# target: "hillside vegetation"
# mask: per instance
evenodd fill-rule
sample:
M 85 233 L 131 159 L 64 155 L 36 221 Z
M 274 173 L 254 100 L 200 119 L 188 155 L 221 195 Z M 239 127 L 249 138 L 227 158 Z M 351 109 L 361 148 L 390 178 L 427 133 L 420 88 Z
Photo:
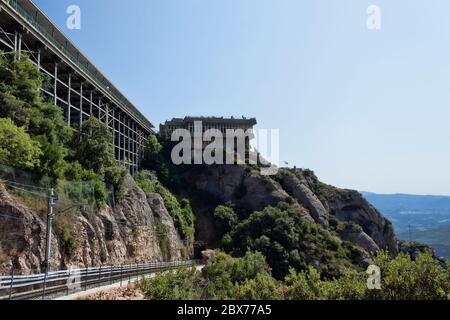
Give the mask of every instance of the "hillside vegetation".
M 445 300 L 450 299 L 450 274 L 448 270 L 442 267 L 435 261 L 430 253 L 421 253 L 415 262 L 408 255 L 402 254 L 392 260 L 386 252 L 379 252 L 374 258 L 374 263 L 381 268 L 382 280 L 381 290 L 369 290 L 367 285 L 368 275 L 364 272 L 360 272 L 350 269 L 344 269 L 340 278 L 330 279 L 322 279 L 317 269 L 311 266 L 302 271 L 298 272 L 291 268 L 286 276 L 280 280 L 274 279 L 262 253 L 248 251 L 242 258 L 235 258 L 220 252 L 213 257 L 211 263 L 201 271 L 185 269 L 157 275 L 155 278 L 142 281 L 141 286 L 147 299 L 156 300 L 209 299 L 226 300 L 230 299 L 249 300 L 276 300 L 280 299 L 299 300 Z

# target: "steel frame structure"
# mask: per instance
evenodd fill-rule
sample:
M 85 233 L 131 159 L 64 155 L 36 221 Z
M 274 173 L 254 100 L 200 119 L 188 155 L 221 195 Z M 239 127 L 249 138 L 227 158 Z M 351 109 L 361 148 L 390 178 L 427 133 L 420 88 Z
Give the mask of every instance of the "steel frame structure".
M 96 68 L 57 28 L 34 3 L 29 0 L 0 0 L 0 51 L 15 53 L 19 59 L 26 54 L 39 71 L 45 74 L 47 81 L 41 90 L 45 99 L 49 102 L 53 103 L 62 109 L 68 126 L 78 131 L 84 122 L 91 117 L 95 117 L 107 125 L 113 136 L 111 143 L 114 147 L 116 160 L 133 174 L 140 168 L 145 142 L 149 134 L 153 132 L 154 127 L 131 103 Z

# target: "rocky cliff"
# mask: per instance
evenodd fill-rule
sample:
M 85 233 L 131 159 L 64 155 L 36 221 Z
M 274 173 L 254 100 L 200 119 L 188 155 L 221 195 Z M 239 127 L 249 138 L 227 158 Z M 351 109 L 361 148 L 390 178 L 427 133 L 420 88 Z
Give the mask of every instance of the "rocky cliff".
M 232 203 L 247 215 L 256 210 L 261 210 L 267 206 L 275 206 L 282 201 L 294 202 L 301 207 L 300 213 L 307 219 L 321 225 L 327 229 L 335 228 L 338 223 L 340 227 L 334 230 L 341 240 L 352 242 L 368 252 L 372 252 L 387 249 L 393 255 L 398 254 L 398 247 L 392 224 L 384 217 L 356 191 L 340 189 L 321 183 L 311 170 L 280 169 L 277 175 L 269 177 L 260 175 L 259 171 L 249 167 L 239 166 L 200 166 L 185 172 L 184 177 L 185 181 L 200 191 L 210 195 L 217 199 L 219 203 Z M 202 230 L 206 227 L 213 228 L 215 224 L 204 220 L 212 220 L 211 214 L 207 214 L 197 220 L 197 235 L 204 241 L 210 243 L 216 241 L 211 230 Z
M 161 196 L 156 193 L 145 194 L 135 183 L 131 177 L 126 177 L 124 198 L 112 208 L 107 206 L 99 213 L 82 213 L 65 217 L 70 227 L 70 236 L 76 243 L 68 257 L 60 234 L 53 232 L 52 253 L 50 264 L 51 269 L 65 268 L 71 266 L 81 267 L 102 265 L 110 263 L 114 264 L 177 260 L 189 256 L 192 252 L 192 248 L 186 247 L 184 243 L 180 238 L 168 211 Z M 0 184 L 0 245 L 3 252 L 3 261 L 0 261 L 0 272 L 9 273 L 13 265 L 16 272 L 25 274 L 41 271 L 45 255 L 45 240 L 46 228 L 45 223 L 39 215 L 22 203 L 20 199 L 13 196 Z
M 215 227 L 213 212 L 215 207 L 219 204 L 231 203 L 239 212 L 241 218 L 245 220 L 252 212 L 261 210 L 268 206 L 276 206 L 282 202 L 296 207 L 296 213 L 332 232 L 343 241 L 352 242 L 368 254 L 386 248 L 392 255 L 396 255 L 399 251 L 392 224 L 385 218 L 356 191 L 335 188 L 319 181 L 312 171 L 306 170 L 282 169 L 274 176 L 262 176 L 254 166 L 224 166 L 193 166 L 184 171 L 182 175 L 187 196 L 191 195 L 194 200 L 197 215 L 196 226 L 196 240 L 200 240 L 212 246 L 219 241 Z M 71 266 L 89 266 L 110 263 L 116 264 L 149 261 L 165 261 L 192 256 L 194 248 L 185 246 L 180 238 L 162 197 L 156 193 L 145 194 L 129 176 L 126 181 L 125 196 L 114 208 L 106 207 L 100 213 L 82 213 L 68 217 L 72 237 L 77 241 L 73 251 L 68 255 L 58 233 L 53 234 L 51 267 L 55 269 Z M 12 265 L 19 271 L 23 273 L 40 271 L 44 258 L 45 236 L 45 224 L 41 217 L 8 193 L 3 186 L 0 186 L 0 239 L 4 260 L 0 265 L 0 272 L 9 272 Z

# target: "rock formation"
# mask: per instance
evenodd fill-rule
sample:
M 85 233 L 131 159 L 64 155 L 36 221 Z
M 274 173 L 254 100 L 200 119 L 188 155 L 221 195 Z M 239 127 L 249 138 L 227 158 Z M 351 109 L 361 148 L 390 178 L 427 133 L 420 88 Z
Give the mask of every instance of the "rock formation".
M 232 203 L 245 216 L 269 206 L 277 206 L 281 201 L 297 208 L 297 212 L 306 219 L 333 231 L 341 240 L 351 242 L 364 250 L 369 263 L 369 254 L 386 248 L 393 256 L 399 252 L 392 224 L 385 218 L 356 191 L 340 189 L 321 183 L 311 170 L 280 169 L 276 176 L 263 176 L 254 167 L 223 165 L 225 166 L 193 166 L 184 171 L 183 180 L 187 188 L 186 192 L 196 192 L 196 205 L 203 208 L 204 213 L 197 217 L 196 232 L 198 239 L 210 245 L 219 239 L 212 238 L 215 232 L 212 212 L 217 204 Z M 163 198 L 157 193 L 146 194 L 137 186 L 132 178 L 127 177 L 124 198 L 113 208 L 106 206 L 99 214 L 83 213 L 70 217 L 71 231 L 79 243 L 69 258 L 62 249 L 59 239 L 53 233 L 51 268 L 55 269 L 76 266 L 82 267 L 110 263 L 117 264 L 150 261 L 166 261 L 192 256 L 194 248 L 185 246 L 178 234 L 173 220 L 165 206 Z M 0 190 L 0 244 L 7 261 L 0 263 L 0 272 L 9 272 L 12 265 L 21 273 L 40 272 L 43 263 L 45 242 L 45 223 L 40 216 L 11 195 L 1 185 Z
M 330 228 L 330 222 L 335 221 L 352 223 L 360 227 L 358 231 L 346 229 L 340 230 L 337 235 L 343 240 L 351 242 L 370 252 L 386 249 L 393 255 L 398 254 L 398 247 L 392 224 L 384 217 L 356 191 L 341 189 L 326 185 L 320 182 L 311 170 L 300 170 L 280 169 L 276 176 L 261 176 L 258 171 L 242 166 L 199 166 L 194 169 L 187 171 L 184 175 L 186 182 L 202 192 L 218 198 L 221 203 L 231 202 L 249 213 L 260 210 L 269 205 L 276 206 L 279 202 L 294 199 L 307 213 L 307 219 L 312 220 L 326 228 Z M 197 226 L 206 225 L 211 226 L 211 223 L 207 224 L 199 219 Z M 211 239 L 200 239 L 207 241 Z
M 173 220 L 169 214 L 160 195 L 152 193 L 146 195 L 135 183 L 131 177 L 127 177 L 124 198 L 113 208 L 107 206 L 99 213 L 83 213 L 69 217 L 72 235 L 77 241 L 76 249 L 70 257 L 65 256 L 56 233 L 53 231 L 52 252 L 50 266 L 53 270 L 72 266 L 77 267 L 97 266 L 104 264 L 141 263 L 139 262 L 177 260 L 192 253 L 192 248 L 186 248 L 175 229 Z M 12 197 L 0 184 L 0 241 L 6 260 L 0 264 L 0 272 L 9 273 L 13 264 L 15 272 L 23 274 L 41 272 L 45 257 L 45 240 L 46 228 L 45 223 L 40 216 L 22 203 L 19 198 Z

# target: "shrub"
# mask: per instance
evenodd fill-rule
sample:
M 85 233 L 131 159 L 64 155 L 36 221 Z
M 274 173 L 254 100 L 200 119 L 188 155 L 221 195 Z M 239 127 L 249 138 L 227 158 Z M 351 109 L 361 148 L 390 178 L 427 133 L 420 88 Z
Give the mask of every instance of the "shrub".
M 266 207 L 262 212 L 255 212 L 247 219 L 239 223 L 231 234 L 233 253 L 239 256 L 243 255 L 249 249 L 261 252 L 266 257 L 276 279 L 282 279 L 287 275 L 291 266 L 297 270 L 305 270 L 311 265 L 317 265 L 321 275 L 331 279 L 340 275 L 340 269 L 344 267 L 352 267 L 352 251 L 338 241 L 331 233 L 315 223 L 311 223 L 289 209 L 284 211 L 279 208 Z
M 144 192 L 155 193 L 160 194 L 164 201 L 165 206 L 173 219 L 176 227 L 179 233 L 182 238 L 192 240 L 194 236 L 194 227 L 195 217 L 190 204 L 189 200 L 185 199 L 178 200 L 176 196 L 174 195 L 158 181 L 156 177 L 151 171 L 144 170 L 137 173 L 134 178 L 137 184 L 142 188 Z
M 89 181 L 98 178 L 98 176 L 92 169 L 90 170 L 85 169 L 78 161 L 74 161 L 76 162 L 72 162 L 67 165 L 65 173 L 65 177 L 69 180 L 82 181 Z
M 289 273 L 285 279 L 285 289 L 286 299 L 293 300 L 313 300 L 318 298 L 319 292 L 317 285 L 320 281 L 320 274 L 313 268 L 311 268 L 306 271 L 304 270 L 299 273 L 297 273 L 294 269 L 290 269 Z
M 283 292 L 280 288 L 280 284 L 270 275 L 266 273 L 258 273 L 255 278 L 245 280 L 243 284 L 237 285 L 233 299 L 240 300 L 276 300 L 283 299 Z
M 105 205 L 108 194 L 104 184 L 99 178 L 97 178 L 92 181 L 92 185 L 91 186 L 93 190 L 97 209 L 101 210 Z
M 382 277 L 381 282 L 382 286 L 381 290 L 368 290 L 367 285 L 368 275 L 364 272 L 346 268 L 341 273 L 339 277 L 332 279 L 323 278 L 318 270 L 311 266 L 299 272 L 292 268 L 282 282 L 274 279 L 264 261 L 264 257 L 259 252 L 247 252 L 243 258 L 235 258 L 217 251 L 211 260 L 211 265 L 205 266 L 201 273 L 186 270 L 176 273 L 167 273 L 158 277 L 158 281 L 146 280 L 147 298 L 168 300 L 177 298 L 198 299 L 232 299 L 255 300 L 263 299 L 267 300 L 276 299 L 299 300 L 352 300 L 375 299 L 381 300 L 450 299 L 449 280 L 449 270 L 438 264 L 432 257 L 431 253 L 420 254 L 415 262 L 407 256 L 403 254 L 392 260 L 385 251 L 374 257 L 374 263 L 381 268 Z
M 416 261 L 412 261 L 410 256 L 406 254 L 401 254 L 394 259 L 390 259 L 388 253 L 383 251 L 374 258 L 374 264 L 380 267 L 382 276 L 382 290 L 378 291 L 369 291 L 368 298 L 374 299 L 397 300 L 438 300 L 450 298 L 450 283 L 449 270 L 444 268 L 435 260 L 430 252 L 418 254 Z
M 32 169 L 39 165 L 39 158 L 42 153 L 38 142 L 32 140 L 22 127 L 18 127 L 9 119 L 0 119 L 0 162 L 8 166 L 25 169 Z
M 157 236 L 159 246 L 160 248 L 165 261 L 170 261 L 171 259 L 171 255 L 170 238 L 168 234 L 170 230 L 169 227 L 159 222 L 155 222 L 156 238 Z
M 53 221 L 53 225 L 55 232 L 58 237 L 61 251 L 62 255 L 68 258 L 71 258 L 75 252 L 77 248 L 79 243 L 77 239 L 72 235 L 71 228 L 69 221 L 63 216 L 56 216 Z
M 232 208 L 226 206 L 220 205 L 214 210 L 214 214 L 215 222 L 221 236 L 235 228 L 235 226 L 239 223 L 239 219 L 237 214 L 236 214 Z
M 135 181 L 142 190 L 147 193 L 155 193 L 157 189 L 157 184 L 159 183 L 157 177 L 153 172 L 146 170 L 142 170 L 140 171 L 134 175 L 134 179 Z
M 164 156 L 162 151 L 163 147 L 162 146 L 155 135 L 150 134 L 146 142 L 145 147 L 143 163 L 142 164 L 144 168 L 157 172 L 161 178 L 165 181 L 169 178 L 169 173 L 167 164 L 165 161 Z
M 265 274 L 270 275 L 270 271 L 267 266 L 264 256 L 258 252 L 252 252 L 248 251 L 242 258 L 233 258 L 230 256 L 220 252 L 212 257 L 211 264 L 203 268 L 202 273 L 203 277 L 208 284 L 208 285 L 203 292 L 203 298 L 208 299 L 232 299 L 236 296 L 239 284 L 240 285 L 246 284 L 247 280 L 256 279 L 259 274 Z M 246 293 L 250 295 L 249 291 L 243 289 L 242 294 Z M 247 283 L 247 286 L 257 285 L 255 283 L 251 284 Z
M 157 274 L 154 278 L 143 280 L 140 285 L 144 292 L 146 298 L 152 300 L 188 300 L 197 299 L 198 295 L 195 284 L 197 283 L 199 275 L 195 268 L 190 269 L 179 269 L 175 271 L 171 271 Z
M 89 170 L 92 170 L 98 174 L 102 175 L 108 167 L 112 167 L 115 162 L 114 151 L 111 144 L 112 136 L 106 124 L 91 116 L 87 121 L 84 121 L 80 130 L 73 138 L 72 144 L 74 160 L 78 161 L 83 167 Z
M 115 165 L 105 169 L 104 178 L 105 183 L 110 187 L 112 187 L 115 199 L 118 201 L 122 199 L 124 195 L 124 185 L 125 177 L 127 173 L 127 171 L 125 168 Z

